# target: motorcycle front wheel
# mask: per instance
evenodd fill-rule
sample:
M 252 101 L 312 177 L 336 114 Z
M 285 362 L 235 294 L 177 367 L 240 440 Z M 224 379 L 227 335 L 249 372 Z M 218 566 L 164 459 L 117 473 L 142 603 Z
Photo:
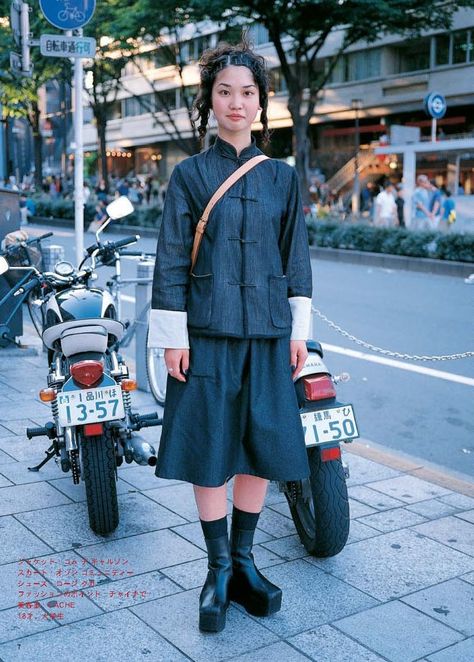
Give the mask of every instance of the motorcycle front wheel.
M 165 402 L 166 392 L 166 387 L 168 374 L 164 358 L 164 349 L 154 348 L 148 348 L 146 345 L 145 349 L 146 353 L 146 359 L 147 375 L 148 381 L 152 394 L 159 405 L 163 406 Z M 147 335 L 147 346 L 148 344 L 148 333 Z
M 322 462 L 319 448 L 308 448 L 308 459 L 310 467 L 310 489 L 311 495 L 309 499 L 304 499 L 300 493 L 294 503 L 287 494 L 292 517 L 301 541 L 308 552 L 312 555 L 319 557 L 330 557 L 339 553 L 344 547 L 348 539 L 350 524 L 350 517 L 348 495 L 345 475 L 342 463 L 340 459 Z
M 119 522 L 119 516 L 116 483 L 116 462 L 114 444 L 110 431 L 106 430 L 101 436 L 81 437 L 82 474 L 85 483 L 90 526 L 93 531 L 100 535 L 105 535 L 115 530 Z

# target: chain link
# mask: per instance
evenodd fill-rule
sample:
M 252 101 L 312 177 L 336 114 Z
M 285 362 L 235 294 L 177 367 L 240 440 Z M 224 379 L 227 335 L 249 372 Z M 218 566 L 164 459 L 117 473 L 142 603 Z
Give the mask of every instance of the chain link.
M 332 328 L 348 339 L 365 348 L 389 357 L 400 359 L 415 361 L 443 361 L 460 359 L 474 357 L 474 351 L 470 351 L 448 355 L 434 355 L 430 356 L 422 355 L 413 355 L 391 351 L 371 344 L 360 339 L 349 333 L 328 318 L 318 309 L 312 306 L 312 311 L 321 319 L 327 323 Z

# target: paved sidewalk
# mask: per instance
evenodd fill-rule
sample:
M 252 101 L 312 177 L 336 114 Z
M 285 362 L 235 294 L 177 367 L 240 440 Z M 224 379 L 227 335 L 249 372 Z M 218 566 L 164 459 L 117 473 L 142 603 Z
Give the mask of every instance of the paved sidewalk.
M 92 662 L 98 660 L 172 662 L 176 660 L 257 662 L 278 661 L 359 662 L 393 661 L 472 662 L 474 654 L 474 487 L 427 469 L 416 463 L 367 449 L 362 441 L 352 445 L 346 456 L 351 471 L 350 488 L 352 524 L 349 543 L 338 556 L 326 560 L 309 557 L 299 541 L 283 495 L 271 484 L 256 536 L 255 558 L 267 576 L 284 590 L 282 612 L 265 619 L 252 618 L 234 604 L 229 608 L 227 627 L 221 634 L 201 634 L 197 627 L 198 595 L 206 574 L 206 557 L 191 486 L 184 483 L 155 479 L 152 468 L 127 465 L 119 468 L 120 525 L 106 540 L 89 530 L 83 485 L 77 486 L 51 462 L 35 475 L 26 469 L 41 460 L 47 443 L 41 437 L 28 441 L 23 431 L 29 425 L 41 425 L 48 419 L 48 408 L 37 399 L 37 391 L 44 385 L 45 361 L 44 355 L 5 357 L 0 348 L 0 598 L 0 660 L 46 662 L 54 659 Z M 140 393 L 134 400 L 142 412 L 157 410 L 150 396 Z M 145 431 L 151 441 L 157 428 Z M 40 602 L 37 608 L 23 604 Z

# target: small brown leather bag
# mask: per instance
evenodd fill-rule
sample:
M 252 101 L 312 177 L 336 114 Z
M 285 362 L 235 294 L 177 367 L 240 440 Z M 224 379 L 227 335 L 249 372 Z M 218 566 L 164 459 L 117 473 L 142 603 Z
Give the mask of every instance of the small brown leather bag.
M 239 168 L 222 183 L 213 195 L 206 206 L 200 218 L 196 228 L 191 256 L 191 266 L 190 270 L 192 273 L 197 259 L 200 246 L 208 221 L 211 212 L 215 205 L 227 191 L 231 187 L 242 177 L 255 166 L 269 158 L 262 154 L 252 158 Z

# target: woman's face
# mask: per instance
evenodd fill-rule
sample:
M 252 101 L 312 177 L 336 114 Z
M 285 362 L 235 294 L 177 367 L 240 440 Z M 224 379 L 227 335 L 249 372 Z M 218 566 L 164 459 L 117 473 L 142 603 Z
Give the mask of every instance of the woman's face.
M 246 66 L 229 65 L 218 73 L 214 82 L 212 93 L 212 108 L 221 134 L 234 135 L 238 133 L 250 133 L 250 128 L 260 108 L 259 90 L 252 73 Z

